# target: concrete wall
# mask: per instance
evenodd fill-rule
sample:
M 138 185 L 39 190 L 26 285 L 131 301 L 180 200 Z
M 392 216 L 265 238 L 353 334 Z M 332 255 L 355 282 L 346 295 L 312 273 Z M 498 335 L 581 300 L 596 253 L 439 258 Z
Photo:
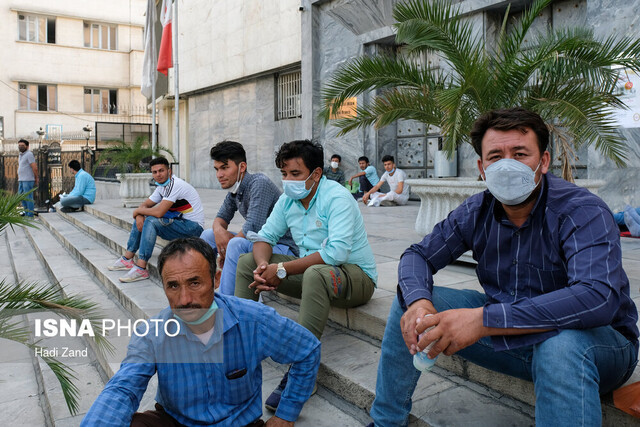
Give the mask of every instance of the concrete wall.
M 214 144 L 225 139 L 234 140 L 242 143 L 247 154 L 247 160 L 250 172 L 263 172 L 279 185 L 280 175 L 274 164 L 275 152 L 280 145 L 291 140 L 310 137 L 303 133 L 300 119 L 275 120 L 274 108 L 275 80 L 274 75 L 264 77 L 248 80 L 229 87 L 199 95 L 189 97 L 189 177 L 191 184 L 197 187 L 219 188 L 209 151 Z
M 94 87 L 118 90 L 118 104 L 128 107 L 132 106 L 145 107 L 146 101 L 140 93 L 145 0 L 113 0 L 107 8 L 100 2 L 89 2 L 78 0 L 44 2 L 36 0 L 11 1 L 0 5 L 0 21 L 7 23 L 0 30 L 0 43 L 2 47 L 0 55 L 0 80 L 7 84 L 0 86 L 0 116 L 4 117 L 5 137 L 35 136 L 35 130 L 48 124 L 63 125 L 63 132 L 82 132 L 82 127 L 97 120 L 106 119 L 96 114 L 85 114 L 83 92 L 85 87 Z M 24 111 L 18 110 L 18 83 L 48 84 L 57 85 L 57 112 Z M 56 18 L 56 44 L 18 41 L 18 13 Z M 83 21 L 106 23 L 117 26 L 117 51 L 112 51 L 84 47 Z M 106 118 L 113 121 L 129 121 L 130 115 Z
M 355 159 L 362 154 L 367 155 L 380 172 L 384 171 L 379 161 L 383 154 L 397 155 L 397 142 L 402 129 L 395 124 L 379 130 L 372 128 L 354 131 L 338 138 L 336 128 L 326 126 L 317 116 L 321 99 L 321 89 L 338 66 L 356 56 L 373 53 L 393 46 L 393 37 L 391 9 L 397 0 L 303 0 L 305 11 L 302 16 L 302 31 L 303 115 L 303 128 L 326 147 L 326 158 L 334 151 L 342 155 L 347 175 L 356 171 Z M 640 16 L 635 12 L 640 4 L 640 0 L 625 2 L 610 0 L 575 0 L 556 2 L 538 18 L 535 28 L 541 28 L 548 23 L 557 28 L 564 26 L 585 26 L 593 29 L 596 35 L 606 37 L 615 34 L 639 37 Z M 579 173 L 579 177 L 606 180 L 606 186 L 600 190 L 600 194 L 613 210 L 620 210 L 625 204 L 640 205 L 640 129 L 621 129 L 628 145 L 629 165 L 626 169 L 618 169 L 592 147 L 579 151 L 579 163 L 587 167 Z M 491 0 L 464 0 L 459 5 L 478 30 L 484 33 L 489 44 L 499 27 L 491 10 L 505 6 L 506 2 Z M 459 148 L 458 159 L 459 176 L 477 177 L 476 155 L 469 145 Z M 371 93 L 358 97 L 358 104 L 368 103 Z
M 180 52 L 180 89 L 181 93 L 218 85 L 262 72 L 279 68 L 300 61 L 300 0 L 193 0 L 187 1 L 181 0 L 179 4 Z

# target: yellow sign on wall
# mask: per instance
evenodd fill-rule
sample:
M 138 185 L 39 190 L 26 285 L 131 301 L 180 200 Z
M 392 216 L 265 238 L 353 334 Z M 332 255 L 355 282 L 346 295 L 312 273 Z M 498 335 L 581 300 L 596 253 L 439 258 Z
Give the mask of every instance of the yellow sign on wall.
M 329 118 L 333 120 L 335 119 L 339 119 L 357 117 L 357 97 L 349 97 L 351 98 L 346 98 L 344 102 L 336 114 L 332 114 Z

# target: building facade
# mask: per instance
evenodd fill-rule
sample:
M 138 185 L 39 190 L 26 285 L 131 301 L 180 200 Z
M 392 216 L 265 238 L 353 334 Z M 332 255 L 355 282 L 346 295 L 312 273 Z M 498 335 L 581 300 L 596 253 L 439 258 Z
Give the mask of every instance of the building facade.
M 37 138 L 37 131 L 41 128 L 45 132 L 44 139 L 84 139 L 83 127 L 98 121 L 123 122 L 143 122 L 149 120 L 146 100 L 140 93 L 140 87 L 143 50 L 143 33 L 146 0 L 115 0 L 108 2 L 73 0 L 40 1 L 36 0 L 14 0 L 0 3 L 0 20 L 5 24 L 0 31 L 1 58 L 0 79 L 0 138 L 11 140 L 19 138 Z

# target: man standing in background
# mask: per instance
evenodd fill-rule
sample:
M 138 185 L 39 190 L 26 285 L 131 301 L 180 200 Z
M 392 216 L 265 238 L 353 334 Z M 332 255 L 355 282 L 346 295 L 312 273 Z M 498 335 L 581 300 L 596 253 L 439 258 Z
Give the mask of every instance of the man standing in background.
M 20 152 L 19 156 L 18 177 L 18 190 L 19 194 L 27 193 L 38 185 L 38 173 L 34 155 L 29 149 L 29 140 L 21 139 L 18 144 L 18 148 Z M 33 195 L 31 194 L 28 199 L 22 202 L 24 212 L 20 215 L 32 217 L 34 214 L 34 204 Z

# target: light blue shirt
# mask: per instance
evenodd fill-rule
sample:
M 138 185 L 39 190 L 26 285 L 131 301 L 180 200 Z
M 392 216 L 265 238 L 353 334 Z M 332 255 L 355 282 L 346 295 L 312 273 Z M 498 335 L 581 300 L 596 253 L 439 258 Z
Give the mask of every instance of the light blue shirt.
M 374 166 L 369 165 L 365 168 L 364 173 L 365 171 L 365 176 L 374 187 L 379 182 L 379 178 L 376 170 Z
M 335 181 L 328 180 L 323 176 L 319 183 L 317 191 L 306 210 L 299 200 L 292 199 L 283 193 L 258 235 L 273 246 L 289 230 L 300 251 L 300 258 L 318 252 L 324 262 L 329 265 L 356 264 L 375 282 L 377 282 L 377 273 L 375 259 L 368 241 L 362 216 L 355 200 L 347 189 Z
M 75 175 L 75 184 L 73 190 L 69 194 L 69 196 L 80 196 L 90 201 L 90 203 L 94 203 L 96 195 L 96 189 L 95 182 L 92 176 L 81 168 Z

